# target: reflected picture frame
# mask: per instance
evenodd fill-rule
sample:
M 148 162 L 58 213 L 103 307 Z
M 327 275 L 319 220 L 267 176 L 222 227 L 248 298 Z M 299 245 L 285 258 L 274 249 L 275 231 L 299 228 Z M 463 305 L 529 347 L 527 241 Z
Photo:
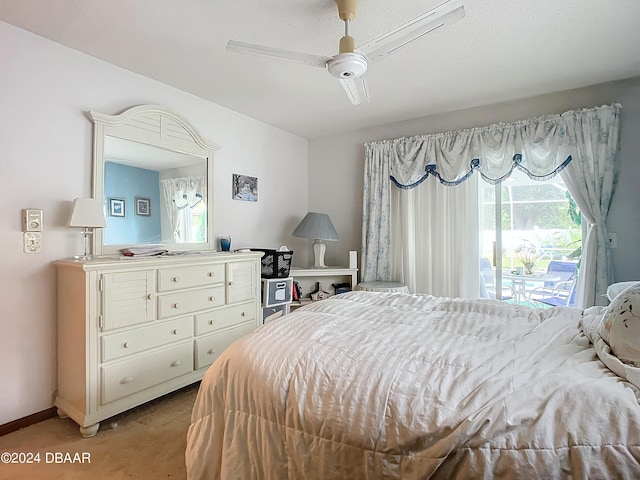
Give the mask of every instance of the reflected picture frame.
M 118 217 L 125 217 L 125 200 L 118 198 L 109 198 L 109 216 Z
M 136 215 L 145 216 L 151 216 L 150 207 L 150 199 L 146 198 L 136 197 L 135 200 L 135 211 Z

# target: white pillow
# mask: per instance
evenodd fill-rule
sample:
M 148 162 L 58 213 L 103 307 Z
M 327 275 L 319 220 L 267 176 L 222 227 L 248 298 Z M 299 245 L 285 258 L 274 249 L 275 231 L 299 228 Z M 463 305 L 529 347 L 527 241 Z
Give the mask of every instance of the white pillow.
M 620 282 L 611 284 L 607 289 L 607 293 L 606 294 L 609 300 L 612 301 L 614 300 L 616 296 L 623 292 L 624 290 L 637 283 L 640 283 L 640 281 L 629 281 L 627 282 Z
M 640 367 L 640 283 L 634 282 L 631 286 L 615 296 L 612 302 L 607 308 L 600 325 L 599 334 L 608 345 L 615 356 L 622 361 Z

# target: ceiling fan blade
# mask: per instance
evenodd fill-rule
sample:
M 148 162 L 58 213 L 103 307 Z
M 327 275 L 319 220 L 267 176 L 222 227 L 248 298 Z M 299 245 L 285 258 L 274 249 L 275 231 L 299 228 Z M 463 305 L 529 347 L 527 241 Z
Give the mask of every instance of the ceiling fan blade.
M 374 63 L 393 53 L 398 49 L 417 39 L 439 27 L 450 24 L 463 18 L 465 14 L 464 8 L 462 4 L 462 0 L 450 0 L 418 17 L 370 41 L 355 49 L 354 52 L 359 53 L 365 56 L 369 64 Z
M 357 78 L 343 79 L 339 80 L 343 87 L 352 104 L 357 105 L 370 102 L 368 87 L 364 77 L 361 76 Z
M 325 68 L 327 61 L 331 60 L 331 57 L 309 54 L 302 53 L 280 49 L 273 48 L 231 40 L 227 43 L 226 50 L 233 52 L 244 53 L 280 58 L 312 66 Z

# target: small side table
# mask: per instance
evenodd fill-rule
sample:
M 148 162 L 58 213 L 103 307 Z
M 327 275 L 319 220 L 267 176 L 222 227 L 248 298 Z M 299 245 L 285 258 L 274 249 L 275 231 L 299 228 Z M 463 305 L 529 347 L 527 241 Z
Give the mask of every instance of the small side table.
M 332 282 L 348 280 L 352 290 L 356 290 L 358 269 L 354 267 L 331 266 L 324 268 L 308 268 L 292 267 L 289 274 L 302 286 L 304 299 L 299 302 L 294 302 L 290 305 L 291 311 L 307 302 L 309 293 L 318 281 L 325 284 L 325 289 L 330 286 Z
M 307 278 L 326 277 L 349 277 L 352 288 L 355 289 L 357 282 L 357 275 L 358 269 L 355 268 L 335 266 L 331 266 L 323 269 L 307 268 L 293 267 L 290 272 L 290 275 L 295 279 L 303 277 Z
M 385 292 L 390 292 L 409 293 L 408 287 L 404 284 L 398 282 L 378 281 L 373 281 L 369 282 L 361 282 L 356 286 L 356 290 L 364 291 Z

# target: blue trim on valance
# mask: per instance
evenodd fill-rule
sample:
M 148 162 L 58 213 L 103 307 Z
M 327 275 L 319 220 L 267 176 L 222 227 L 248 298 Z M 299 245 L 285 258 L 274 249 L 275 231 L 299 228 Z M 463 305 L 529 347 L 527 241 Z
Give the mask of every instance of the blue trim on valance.
M 412 184 L 406 185 L 399 183 L 393 175 L 390 175 L 390 179 L 396 186 L 397 187 L 401 189 L 408 190 L 416 187 L 422 183 L 428 178 L 429 174 L 429 165 L 425 168 L 426 172 L 425 175 Z
M 536 175 L 530 172 L 526 167 L 522 165 L 522 154 L 514 154 L 511 167 L 507 173 L 501 177 L 496 179 L 490 178 L 480 170 L 481 160 L 477 158 L 472 159 L 470 163 L 470 168 L 460 179 L 453 181 L 448 181 L 443 178 L 436 169 L 438 167 L 434 164 L 428 164 L 425 168 L 425 174 L 415 182 L 407 185 L 402 184 L 391 174 L 390 179 L 395 186 L 401 189 L 408 190 L 416 187 L 425 181 L 430 175 L 436 177 L 443 186 L 455 186 L 460 184 L 468 179 L 473 174 L 474 170 L 478 171 L 484 181 L 492 185 L 498 184 L 510 177 L 513 172 L 516 168 L 524 173 L 530 178 L 537 181 L 544 181 L 554 177 L 564 169 L 572 160 L 572 156 L 570 155 L 550 173 L 543 175 Z

